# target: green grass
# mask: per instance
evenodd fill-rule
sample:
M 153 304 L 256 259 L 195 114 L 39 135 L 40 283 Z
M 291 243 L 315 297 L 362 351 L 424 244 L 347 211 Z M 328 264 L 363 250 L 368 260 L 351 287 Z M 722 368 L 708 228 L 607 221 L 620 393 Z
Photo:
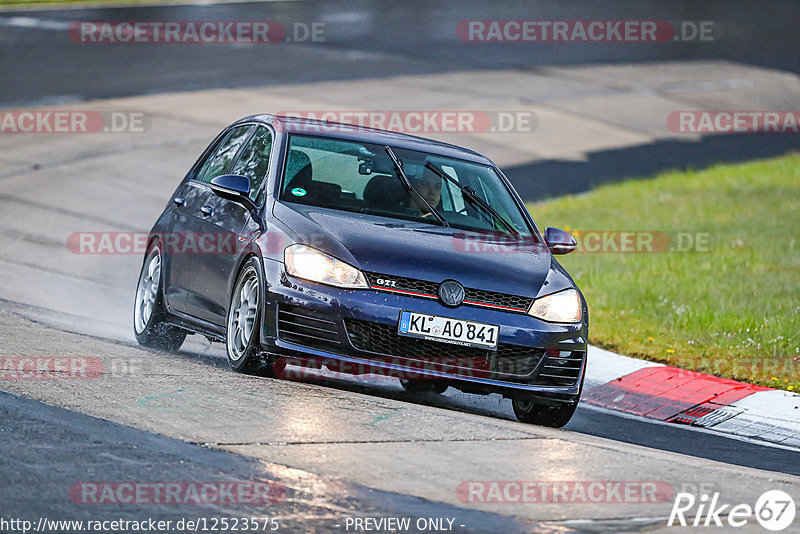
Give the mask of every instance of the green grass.
M 559 258 L 586 295 L 590 312 L 590 342 L 610 350 L 697 371 L 783 389 L 800 390 L 800 153 L 783 157 L 737 165 L 723 165 L 696 172 L 669 172 L 650 179 L 634 180 L 599 188 L 585 195 L 563 197 L 528 206 L 538 225 L 583 230 L 635 230 L 702 233 L 712 236 L 708 251 L 636 253 L 597 253 L 577 252 Z

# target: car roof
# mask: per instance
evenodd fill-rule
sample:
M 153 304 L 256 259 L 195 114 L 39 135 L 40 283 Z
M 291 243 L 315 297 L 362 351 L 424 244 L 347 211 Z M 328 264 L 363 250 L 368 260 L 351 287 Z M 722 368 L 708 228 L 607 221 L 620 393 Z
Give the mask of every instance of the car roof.
M 477 152 L 466 148 L 430 139 L 397 132 L 393 132 L 362 126 L 312 119 L 291 117 L 268 114 L 258 114 L 242 118 L 234 124 L 256 120 L 273 125 L 277 130 L 292 134 L 301 134 L 360 142 L 388 145 L 394 147 L 422 151 L 488 165 L 494 165 L 489 159 Z

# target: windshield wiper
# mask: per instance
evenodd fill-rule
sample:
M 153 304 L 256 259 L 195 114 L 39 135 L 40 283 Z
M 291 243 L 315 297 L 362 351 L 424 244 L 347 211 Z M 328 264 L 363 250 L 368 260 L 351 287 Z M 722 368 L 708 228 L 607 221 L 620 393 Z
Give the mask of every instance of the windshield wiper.
M 520 238 L 520 233 L 510 223 L 483 199 L 479 196 L 475 190 L 469 185 L 463 186 L 456 180 L 450 176 L 444 171 L 435 166 L 432 162 L 428 161 L 425 166 L 441 178 L 453 184 L 460 189 L 462 193 L 467 199 L 471 200 L 473 205 L 477 205 L 497 220 L 511 232 L 515 237 Z
M 398 172 L 398 175 L 402 184 L 415 200 L 419 204 L 423 204 L 436 219 L 445 227 L 449 227 L 448 223 L 444 217 L 426 200 L 412 184 L 405 172 L 403 168 L 401 160 L 396 156 L 390 146 L 385 147 L 386 152 L 392 160 Z

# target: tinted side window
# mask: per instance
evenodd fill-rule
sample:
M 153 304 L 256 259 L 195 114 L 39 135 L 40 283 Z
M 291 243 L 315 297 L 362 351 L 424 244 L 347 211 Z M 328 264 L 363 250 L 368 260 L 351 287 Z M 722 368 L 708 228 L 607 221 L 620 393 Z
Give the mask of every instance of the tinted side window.
M 251 191 L 250 198 L 259 205 L 264 195 L 260 190 L 267 173 L 269 165 L 269 158 L 272 145 L 272 135 L 268 128 L 263 126 L 259 126 L 252 137 L 249 143 L 245 148 L 231 171 L 232 174 L 238 174 L 249 178 L 251 186 Z
M 208 184 L 215 177 L 225 173 L 229 166 L 251 129 L 253 125 L 244 125 L 232 129 L 229 135 L 203 163 L 195 174 L 194 179 Z

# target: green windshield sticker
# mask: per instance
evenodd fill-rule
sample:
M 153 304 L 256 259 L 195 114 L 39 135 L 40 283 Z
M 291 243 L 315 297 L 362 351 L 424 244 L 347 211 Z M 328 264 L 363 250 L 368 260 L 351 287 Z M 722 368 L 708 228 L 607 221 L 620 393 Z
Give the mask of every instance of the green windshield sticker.
M 299 188 L 294 188 L 290 191 L 293 195 L 301 197 L 306 195 L 306 190 L 298 187 Z

